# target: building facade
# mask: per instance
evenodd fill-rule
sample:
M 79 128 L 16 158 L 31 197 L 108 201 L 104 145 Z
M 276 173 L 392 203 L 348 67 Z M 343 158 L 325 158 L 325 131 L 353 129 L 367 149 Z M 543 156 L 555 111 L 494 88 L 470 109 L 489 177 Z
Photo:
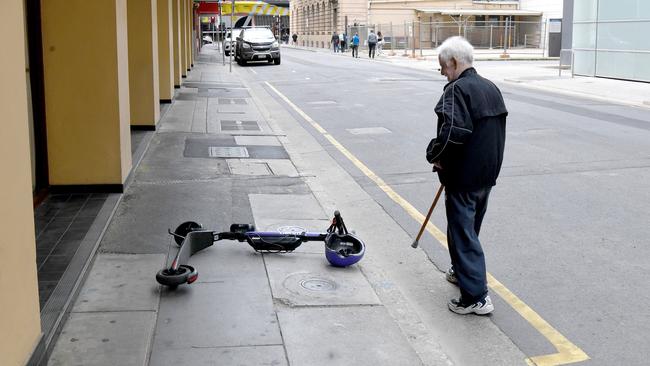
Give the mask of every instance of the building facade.
M 650 44 L 646 37 L 650 30 L 650 1 L 644 0 L 573 0 L 572 45 L 574 57 L 574 73 L 580 75 L 615 78 L 650 82 Z
M 562 1 L 520 0 L 371 0 L 299 0 L 291 2 L 291 32 L 298 34 L 298 45 L 314 47 L 330 47 L 330 40 L 333 32 L 359 33 L 362 45 L 370 29 L 382 32 L 392 44 L 387 48 L 434 48 L 451 35 L 465 35 L 475 46 L 488 48 L 501 47 L 505 44 L 513 46 L 546 48 L 548 43 L 546 22 L 551 19 L 558 20 L 562 17 Z
M 309 47 L 329 48 L 333 32 L 339 34 L 345 32 L 346 27 L 355 24 L 367 24 L 368 18 L 368 4 L 366 0 L 298 0 L 290 2 L 290 23 L 291 33 L 298 36 L 298 45 Z
M 180 87 L 182 79 L 193 66 L 197 43 L 193 0 L 103 0 L 81 1 L 57 0 L 2 0 L 0 7 L 0 41 L 4 44 L 1 69 L 0 107 L 3 111 L 0 165 L 4 176 L 0 184 L 0 229 L 3 233 L 0 248 L 3 264 L 0 269 L 0 364 L 10 366 L 40 363 L 47 354 L 79 281 L 83 279 L 84 264 L 91 260 L 92 255 L 80 259 L 78 252 L 70 254 L 83 265 L 64 267 L 57 279 L 42 284 L 40 267 L 46 266 L 48 253 L 37 249 L 35 208 L 48 193 L 81 192 L 119 193 L 123 191 L 133 166 L 131 143 L 132 130 L 154 130 L 160 116 L 161 104 L 172 102 L 175 87 Z

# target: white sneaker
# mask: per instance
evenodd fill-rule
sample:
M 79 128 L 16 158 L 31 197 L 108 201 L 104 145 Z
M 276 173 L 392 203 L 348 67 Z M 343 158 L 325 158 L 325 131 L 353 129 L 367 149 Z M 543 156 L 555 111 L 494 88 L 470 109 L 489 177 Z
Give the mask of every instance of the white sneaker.
M 482 300 L 470 305 L 465 305 L 461 303 L 460 298 L 456 299 L 453 299 L 448 302 L 448 307 L 452 312 L 463 315 L 473 313 L 479 315 L 485 315 L 491 313 L 494 309 L 494 308 L 489 295 Z

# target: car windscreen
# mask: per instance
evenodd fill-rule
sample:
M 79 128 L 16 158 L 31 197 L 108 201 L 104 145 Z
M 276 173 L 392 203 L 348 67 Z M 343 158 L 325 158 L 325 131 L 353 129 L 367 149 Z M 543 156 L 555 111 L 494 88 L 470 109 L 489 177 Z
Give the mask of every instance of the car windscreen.
M 263 28 L 258 29 L 248 29 L 244 31 L 244 40 L 248 41 L 257 42 L 271 42 L 275 40 L 273 33 L 269 29 Z

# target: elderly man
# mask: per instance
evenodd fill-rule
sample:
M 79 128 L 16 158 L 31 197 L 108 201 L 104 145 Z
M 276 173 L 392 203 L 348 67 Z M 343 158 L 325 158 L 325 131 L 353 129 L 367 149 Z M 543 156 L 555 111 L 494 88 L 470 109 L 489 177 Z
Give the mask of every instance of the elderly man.
M 426 157 L 438 174 L 441 184 L 445 186 L 445 202 L 448 225 L 447 229 L 448 245 L 452 265 L 446 275 L 447 280 L 459 286 L 460 297 L 449 301 L 448 308 L 455 313 L 484 315 L 493 311 L 494 307 L 488 294 L 485 258 L 478 236 L 491 189 L 496 183 L 503 159 L 507 111 L 500 91 L 493 83 L 479 75 L 473 67 L 473 47 L 462 37 L 450 37 L 437 50 L 442 73 L 448 81 L 435 108 L 438 120 L 437 127 L 437 136 L 427 147 Z

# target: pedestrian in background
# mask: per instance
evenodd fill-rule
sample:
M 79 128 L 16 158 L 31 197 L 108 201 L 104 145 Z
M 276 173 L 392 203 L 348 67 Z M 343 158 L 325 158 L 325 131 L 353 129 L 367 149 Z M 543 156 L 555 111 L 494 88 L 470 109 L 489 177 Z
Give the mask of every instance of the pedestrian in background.
M 369 58 L 374 58 L 375 56 L 375 49 L 377 44 L 378 38 L 376 34 L 375 35 L 374 30 L 370 30 L 367 41 L 368 42 Z
M 294 46 L 298 44 L 297 43 L 298 36 L 295 32 L 292 36 Z
M 473 67 L 473 48 L 465 38 L 456 36 L 447 39 L 437 50 L 441 73 L 448 81 L 435 108 L 438 120 L 436 138 L 432 139 L 427 149 L 426 159 L 433 165 L 441 183 L 445 188 L 445 202 L 447 221 L 447 238 L 452 267 L 445 273 L 448 281 L 457 284 L 460 290 L 460 298 L 449 300 L 448 309 L 459 314 L 489 314 L 494 308 L 488 293 L 485 257 L 478 236 L 485 213 L 491 188 L 495 185 L 503 160 L 507 111 L 500 90 L 490 81 L 480 76 Z
M 334 32 L 333 33 L 331 39 L 332 46 L 335 54 L 336 52 L 337 54 L 339 47 L 339 39 L 338 35 Z
M 378 31 L 377 34 L 377 54 L 382 56 L 383 52 L 384 39 L 382 34 L 381 31 Z
M 354 57 L 358 58 L 359 56 L 358 57 L 359 38 L 358 33 L 355 33 L 352 39 L 352 57 Z
M 341 52 L 346 52 L 346 36 L 344 33 L 340 33 L 339 36 L 339 43 L 341 50 Z

